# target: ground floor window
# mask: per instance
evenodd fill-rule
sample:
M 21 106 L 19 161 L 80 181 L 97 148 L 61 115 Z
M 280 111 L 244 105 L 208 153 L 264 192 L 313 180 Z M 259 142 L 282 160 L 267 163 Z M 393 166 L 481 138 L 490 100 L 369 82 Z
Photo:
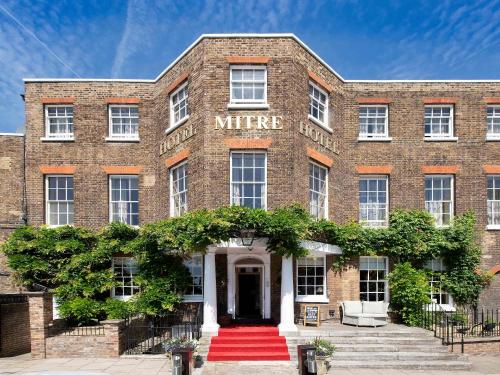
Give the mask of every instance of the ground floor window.
M 203 254 L 193 254 L 190 258 L 184 260 L 184 264 L 189 270 L 191 275 L 191 279 L 189 280 L 189 284 L 184 296 L 184 300 L 189 302 L 192 301 L 203 301 Z
M 388 257 L 370 256 L 362 256 L 360 259 L 360 301 L 388 301 L 388 285 L 386 277 L 388 272 Z
M 121 299 L 125 300 L 128 299 L 135 294 L 139 292 L 139 286 L 134 283 L 134 278 L 136 277 L 138 270 L 137 262 L 133 258 L 127 257 L 117 257 L 113 259 L 113 268 L 114 278 L 115 284 L 112 290 L 112 294 L 113 298 Z
M 312 256 L 310 257 L 298 258 L 296 264 L 297 264 L 296 273 L 296 300 L 304 302 L 320 302 L 326 299 L 326 260 L 325 256 Z
M 431 272 L 429 279 L 430 288 L 431 290 L 429 295 L 432 303 L 441 304 L 452 304 L 452 299 L 449 293 L 444 290 L 441 276 L 444 271 L 446 271 L 446 267 L 443 262 L 443 258 L 436 258 L 426 263 L 425 268 Z

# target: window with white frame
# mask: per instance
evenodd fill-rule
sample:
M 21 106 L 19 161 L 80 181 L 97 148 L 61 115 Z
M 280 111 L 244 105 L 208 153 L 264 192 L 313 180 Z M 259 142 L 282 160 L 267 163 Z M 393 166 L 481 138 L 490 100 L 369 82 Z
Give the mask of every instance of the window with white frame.
M 46 176 L 46 223 L 51 226 L 72 225 L 74 224 L 74 197 L 73 176 Z
M 139 201 L 138 176 L 118 176 L 110 176 L 110 221 L 117 221 L 125 223 L 129 225 L 137 226 L 139 223 Z
M 388 137 L 388 106 L 374 105 L 367 105 L 359 107 L 359 138 L 369 139 L 386 138 Z
M 388 222 L 388 176 L 362 176 L 359 180 L 359 221 L 365 225 L 377 227 L 386 226 Z
M 429 274 L 430 298 L 433 303 L 442 304 L 452 304 L 452 299 L 449 293 L 443 289 L 442 280 L 441 274 L 446 271 L 446 267 L 443 262 L 443 258 L 435 258 L 425 264 L 424 268 L 432 272 Z
M 449 225 L 454 214 L 454 202 L 453 195 L 454 197 L 453 176 L 445 176 L 433 175 L 425 177 L 425 206 L 427 211 L 433 215 L 438 226 L 445 226 Z
M 310 161 L 309 164 L 309 187 L 310 209 L 310 214 L 314 217 L 319 219 L 323 218 L 327 218 L 328 214 L 328 169 Z
M 309 118 L 313 120 L 326 127 L 329 127 L 328 122 L 328 94 L 317 85 L 311 81 L 309 83 L 309 97 L 310 101 L 309 110 Z
M 388 266 L 388 257 L 372 256 L 362 256 L 360 259 L 360 301 L 388 301 L 388 284 L 387 280 Z
M 487 136 L 491 138 L 496 138 L 500 139 L 500 106 L 488 106 L 487 109 Z
M 73 106 L 63 105 L 46 105 L 45 108 L 46 130 L 46 138 L 57 139 L 74 139 L 73 122 Z
M 113 260 L 114 285 L 112 291 L 112 298 L 127 300 L 135 294 L 139 292 L 139 287 L 134 280 L 138 272 L 137 262 L 132 257 L 115 257 Z
M 170 169 L 170 198 L 171 216 L 175 217 L 180 216 L 186 212 L 187 212 L 187 163 L 185 162 Z
M 265 66 L 242 66 L 236 65 L 230 67 L 230 102 L 234 104 L 267 104 L 267 70 Z
M 453 105 L 442 106 L 430 105 L 426 105 L 425 108 L 425 137 L 430 138 L 449 138 L 453 137 Z
M 231 152 L 231 204 L 253 208 L 266 208 L 266 152 Z
M 310 256 L 308 257 L 297 258 L 296 265 L 296 300 L 307 302 L 311 302 L 324 300 L 327 298 L 326 289 L 326 256 Z
M 184 260 L 184 264 L 188 269 L 191 275 L 188 287 L 184 295 L 184 301 L 199 301 L 203 299 L 203 254 L 193 254 L 189 259 Z
M 139 139 L 139 112 L 137 106 L 127 105 L 109 105 L 109 138 L 127 140 L 135 140 Z
M 182 85 L 170 95 L 170 108 L 171 114 L 170 119 L 170 127 L 173 127 L 181 123 L 189 117 L 188 108 L 188 85 L 187 81 Z
M 488 222 L 488 226 L 496 227 L 500 229 L 500 176 L 487 176 L 487 202 Z

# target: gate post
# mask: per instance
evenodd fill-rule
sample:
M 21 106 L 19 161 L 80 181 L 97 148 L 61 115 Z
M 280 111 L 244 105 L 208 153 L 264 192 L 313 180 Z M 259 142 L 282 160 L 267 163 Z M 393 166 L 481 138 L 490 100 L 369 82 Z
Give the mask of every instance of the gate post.
M 48 329 L 49 323 L 51 323 L 53 319 L 53 294 L 49 292 L 32 292 L 26 293 L 28 296 L 30 325 L 31 345 L 31 354 L 32 358 L 46 358 L 46 340 L 48 336 Z

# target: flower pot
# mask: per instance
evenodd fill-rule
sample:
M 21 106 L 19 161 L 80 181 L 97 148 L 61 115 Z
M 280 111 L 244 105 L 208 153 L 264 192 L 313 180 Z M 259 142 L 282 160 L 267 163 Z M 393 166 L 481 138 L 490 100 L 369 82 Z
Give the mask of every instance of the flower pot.
M 316 364 L 317 370 L 316 374 L 319 375 L 326 375 L 328 370 L 328 360 L 327 362 L 328 357 L 324 356 L 318 356 L 318 354 L 315 358 L 316 360 Z

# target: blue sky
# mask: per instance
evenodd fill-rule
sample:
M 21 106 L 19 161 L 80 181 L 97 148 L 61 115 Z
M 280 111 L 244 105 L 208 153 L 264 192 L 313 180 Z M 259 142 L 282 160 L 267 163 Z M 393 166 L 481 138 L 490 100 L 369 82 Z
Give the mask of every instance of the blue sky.
M 75 73 L 82 78 L 139 78 L 152 79 L 202 33 L 255 32 L 293 32 L 299 37 L 346 79 L 500 79 L 500 0 L 454 1 L 431 0 L 375 1 L 335 0 L 325 1 L 263 0 L 207 1 L 131 0 L 0 0 L 0 132 L 22 131 L 24 122 L 23 105 L 20 95 L 23 91 L 22 77 L 76 77 Z

